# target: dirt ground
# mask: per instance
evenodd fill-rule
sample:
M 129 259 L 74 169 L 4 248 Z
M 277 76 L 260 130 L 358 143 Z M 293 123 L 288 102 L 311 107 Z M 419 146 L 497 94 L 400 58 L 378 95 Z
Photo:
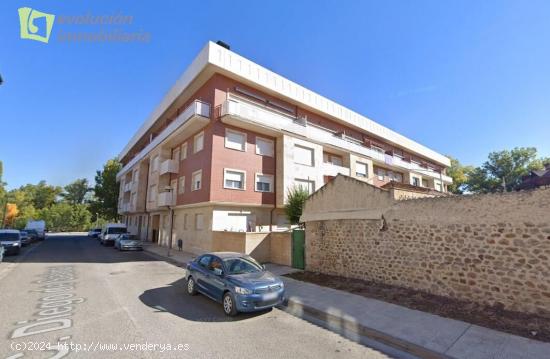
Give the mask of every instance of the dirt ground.
M 465 301 L 444 297 L 410 289 L 382 284 L 373 282 L 315 273 L 306 271 L 289 274 L 287 276 L 294 279 L 349 292 L 357 295 L 389 302 L 409 308 L 463 321 L 492 329 L 550 343 L 550 315 L 527 314 L 505 310 L 498 306 L 487 306 Z

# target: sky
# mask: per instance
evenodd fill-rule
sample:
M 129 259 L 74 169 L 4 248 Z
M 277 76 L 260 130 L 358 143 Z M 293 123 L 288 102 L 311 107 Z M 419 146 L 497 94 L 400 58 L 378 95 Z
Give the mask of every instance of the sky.
M 92 1 L 2 0 L 0 4 L 0 73 L 4 81 L 0 88 L 0 159 L 4 164 L 4 181 L 12 188 L 42 180 L 63 186 L 78 178 L 93 180 L 95 173 L 107 160 L 116 156 L 208 40 L 222 40 L 230 44 L 232 50 L 281 75 L 362 114 L 438 152 L 456 157 L 465 164 L 481 165 L 489 152 L 523 146 L 535 146 L 541 156 L 550 156 L 550 4 L 546 1 L 282 1 L 175 1 L 96 0 Z M 21 39 L 18 10 L 21 6 L 56 15 L 49 43 Z M 147 41 L 76 42 L 63 40 L 62 33 L 101 32 L 107 33 L 128 32 L 148 35 Z M 61 17 L 88 16 L 131 16 L 132 24 L 77 25 L 59 23 Z M 45 20 L 36 21 L 40 35 L 45 33 Z

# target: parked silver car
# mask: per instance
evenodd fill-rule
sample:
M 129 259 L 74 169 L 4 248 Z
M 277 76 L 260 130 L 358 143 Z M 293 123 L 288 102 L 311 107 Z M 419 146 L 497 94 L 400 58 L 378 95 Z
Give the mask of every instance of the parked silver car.
M 0 244 L 5 248 L 5 254 L 19 254 L 22 246 L 20 232 L 17 230 L 2 229 L 0 232 Z
M 134 235 L 126 233 L 127 234 L 122 234 L 118 236 L 115 240 L 114 247 L 122 251 L 123 250 L 141 250 L 143 249 L 141 240 Z

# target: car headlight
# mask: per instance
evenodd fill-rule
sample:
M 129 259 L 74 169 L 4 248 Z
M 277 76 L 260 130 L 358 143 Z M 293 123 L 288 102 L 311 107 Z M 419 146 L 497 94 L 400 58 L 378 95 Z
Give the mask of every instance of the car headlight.
M 235 287 L 235 289 L 236 293 L 240 294 L 249 295 L 247 294 L 252 294 L 252 290 L 245 288 L 239 287 Z
M 19 246 L 19 244 L 20 243 L 17 242 L 13 243 L 13 246 Z

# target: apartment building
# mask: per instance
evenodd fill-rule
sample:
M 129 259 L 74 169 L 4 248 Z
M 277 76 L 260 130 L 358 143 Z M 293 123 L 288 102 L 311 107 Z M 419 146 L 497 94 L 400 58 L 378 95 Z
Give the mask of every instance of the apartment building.
M 379 186 L 395 181 L 445 192 L 452 179 L 444 173 L 450 162 L 448 158 L 281 76 L 231 51 L 226 47 L 209 41 L 147 120 L 138 130 L 118 156 L 124 167 L 116 177 L 120 182 L 119 211 L 130 230 L 145 239 L 173 246 L 181 238 L 185 250 L 196 253 L 211 249 L 213 232 L 262 232 L 283 230 L 289 227 L 283 209 L 288 190 L 294 186 L 302 186 L 313 192 L 339 173 Z

